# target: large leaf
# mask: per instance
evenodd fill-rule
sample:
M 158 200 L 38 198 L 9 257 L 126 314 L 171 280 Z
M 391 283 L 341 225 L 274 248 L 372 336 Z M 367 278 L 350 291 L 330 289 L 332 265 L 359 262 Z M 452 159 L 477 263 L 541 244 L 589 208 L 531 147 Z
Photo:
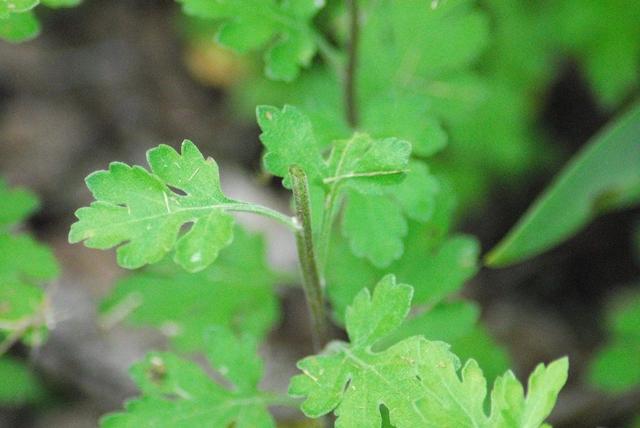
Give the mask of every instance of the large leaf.
M 165 144 L 148 151 L 147 158 L 152 171 L 118 162 L 111 163 L 108 171 L 98 171 L 87 177 L 86 182 L 96 200 L 91 206 L 79 209 L 76 213 L 79 221 L 72 225 L 69 236 L 70 243 L 85 241 L 85 245 L 91 248 L 105 249 L 120 245 L 117 251 L 119 265 L 132 269 L 159 261 L 170 251 L 175 249 L 174 260 L 188 271 L 195 272 L 204 269 L 216 259 L 220 250 L 230 244 L 233 238 L 233 217 L 227 212 L 243 205 L 226 197 L 222 192 L 217 164 L 210 158 L 206 160 L 191 141 L 183 141 L 181 154 Z M 181 226 L 193 222 L 189 231 L 178 237 Z
M 350 343 L 332 342 L 321 355 L 309 357 L 299 361 L 298 366 L 303 373 L 293 378 L 290 385 L 290 395 L 307 397 L 300 408 L 307 416 L 315 418 L 334 411 L 337 417 L 336 428 L 379 428 L 382 423 L 381 405 L 388 410 L 389 423 L 397 428 L 412 427 L 518 427 L 539 428 L 553 408 L 558 393 L 566 381 L 568 366 L 566 358 L 546 366 L 539 365 L 530 378 L 527 394 L 510 371 L 497 379 L 491 397 L 491 414 L 485 414 L 486 381 L 476 362 L 471 359 L 463 366 L 445 343 L 429 341 L 423 337 L 413 336 L 381 351 L 373 350 L 374 346 L 398 329 L 409 312 L 412 290 L 410 286 L 396 283 L 393 275 L 381 279 L 372 296 L 365 287 L 348 309 L 346 325 Z
M 271 398 L 258 390 L 258 383 L 261 379 L 263 371 L 262 361 L 256 356 L 256 341 L 249 336 L 235 337 L 230 331 L 223 328 L 213 328 L 205 335 L 206 354 L 210 363 L 225 380 L 217 383 L 198 365 L 168 353 L 150 353 L 145 360 L 133 366 L 131 373 L 142 392 L 142 396 L 127 403 L 125 412 L 106 416 L 101 423 L 102 428 L 152 428 L 156 427 L 175 428 L 199 427 L 206 428 L 274 428 L 275 424 L 267 409 Z
M 551 185 L 539 198 L 510 232 L 487 256 L 486 261 L 489 266 L 500 267 L 512 264 L 534 256 L 553 247 L 574 234 L 599 214 L 626 207 L 640 201 L 640 105 L 636 105 L 625 115 L 610 125 L 590 141 L 586 147 L 572 160 Z

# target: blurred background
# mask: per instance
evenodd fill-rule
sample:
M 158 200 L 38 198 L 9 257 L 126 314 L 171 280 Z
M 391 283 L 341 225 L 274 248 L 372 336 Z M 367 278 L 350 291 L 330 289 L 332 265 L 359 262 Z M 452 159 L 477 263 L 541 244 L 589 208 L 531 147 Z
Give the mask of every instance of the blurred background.
M 23 44 L 0 43 L 0 175 L 9 183 L 30 188 L 41 197 L 42 207 L 26 226 L 41 240 L 51 245 L 63 268 L 62 276 L 47 288 L 52 300 L 54 327 L 46 344 L 33 349 L 15 346 L 10 354 L 27 362 L 45 389 L 39 399 L 0 407 L 0 426 L 14 428 L 91 427 L 103 413 L 120 408 L 123 400 L 136 392 L 125 371 L 149 349 L 166 347 L 165 338 L 157 330 L 98 325 L 96 307 L 123 271 L 117 267 L 113 251 L 97 251 L 67 244 L 67 235 L 75 210 L 91 201 L 83 177 L 115 160 L 145 165 L 145 150 L 162 143 L 176 147 L 185 137 L 195 141 L 205 155 L 214 157 L 221 166 L 223 186 L 230 195 L 287 211 L 289 198 L 277 181 L 261 174 L 259 132 L 254 120 L 252 103 L 275 89 L 260 81 L 260 68 L 253 59 L 241 58 L 213 44 L 208 29 L 184 18 L 174 0 L 90 0 L 73 9 L 37 10 L 43 28 L 39 37 Z M 498 242 L 572 155 L 576 153 L 605 123 L 624 110 L 639 95 L 640 9 L 631 2 L 609 2 L 611 31 L 590 26 L 588 19 L 575 16 L 571 7 L 584 9 L 578 0 L 560 2 L 569 11 L 548 12 L 544 2 L 490 0 L 479 3 L 489 16 L 492 39 L 486 54 L 477 61 L 478 72 L 491 77 L 501 95 L 494 103 L 483 104 L 478 122 L 499 122 L 491 129 L 470 123 L 456 139 L 474 141 L 445 148 L 435 169 L 448 176 L 459 195 L 457 229 L 478 237 L 485 252 Z M 640 258 L 632 236 L 640 234 L 640 208 L 602 216 L 575 237 L 550 252 L 515 267 L 499 270 L 482 269 L 466 286 L 464 294 L 479 303 L 487 330 L 506 350 L 518 375 L 526 375 L 538 362 L 569 354 L 572 374 L 552 421 L 556 427 L 629 426 L 640 409 L 638 389 L 621 395 L 605 394 L 583 382 L 586 364 L 608 337 L 603 320 L 612 299 L 626 291 L 639 290 Z M 283 389 L 297 359 L 309 352 L 308 333 L 300 328 L 306 316 L 299 289 L 289 287 L 280 291 L 285 317 L 263 350 L 269 366 L 268 383 Z M 273 265 L 284 270 L 295 266 L 295 250 L 286 232 L 268 223 L 246 218 L 249 229 L 266 231 Z M 631 18 L 613 13 L 629 6 Z M 560 31 L 558 22 L 573 23 Z M 592 28 L 582 36 L 580 25 Z M 618 57 L 632 64 L 626 69 Z

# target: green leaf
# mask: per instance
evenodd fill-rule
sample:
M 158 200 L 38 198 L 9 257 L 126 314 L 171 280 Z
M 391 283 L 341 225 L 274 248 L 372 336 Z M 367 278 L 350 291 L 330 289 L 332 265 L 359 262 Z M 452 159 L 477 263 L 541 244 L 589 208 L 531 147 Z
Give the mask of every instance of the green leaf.
M 262 361 L 256 356 L 256 341 L 249 336 L 236 337 L 230 331 L 223 328 L 213 328 L 205 335 L 206 351 L 209 362 L 232 388 L 211 379 L 204 370 L 195 364 L 168 353 L 150 353 L 144 361 L 133 366 L 131 373 L 142 392 L 142 396 L 127 403 L 125 412 L 109 415 L 100 422 L 103 428 L 163 427 L 172 428 L 200 427 L 221 428 L 273 428 L 275 424 L 267 409 L 271 397 L 257 389 L 263 373 Z
M 631 111 L 611 124 L 589 142 L 587 146 L 569 163 L 543 195 L 539 198 L 510 232 L 487 256 L 487 265 L 494 267 L 500 267 L 515 263 L 534 256 L 556 245 L 574 234 L 599 214 L 626 207 L 640 201 L 640 145 L 637 140 L 640 130 L 640 105 L 636 105 Z
M 290 166 L 297 165 L 303 169 L 311 182 L 318 182 L 325 174 L 326 166 L 321 153 L 322 148 L 316 140 L 312 126 L 307 116 L 295 107 L 287 105 L 281 110 L 270 106 L 261 106 L 257 108 L 257 119 L 262 131 L 260 138 L 265 148 L 263 163 L 265 170 L 276 176 L 283 178 L 284 187 L 291 188 L 291 182 L 288 171 Z
M 604 390 L 617 393 L 625 392 L 640 385 L 640 364 L 637 357 L 640 353 L 640 293 L 629 296 L 622 296 L 609 312 L 607 322 L 611 337 L 593 358 L 588 372 L 591 383 Z
M 29 40 L 34 38 L 40 33 L 40 25 L 38 21 L 31 12 L 17 13 L 9 13 L 2 18 L 2 11 L 0 8 L 0 39 L 15 43 Z
M 401 207 L 391 199 L 385 196 L 365 195 L 355 192 L 349 192 L 342 225 L 342 233 L 349 241 L 353 254 L 359 257 L 365 257 L 376 267 L 384 267 L 400 257 L 404 251 L 403 239 L 407 235 L 408 227 Z
M 0 228 L 7 228 L 16 224 L 22 221 L 36 210 L 39 204 L 35 195 L 27 190 L 18 188 L 10 189 L 4 180 L 0 179 L 0 200 L 3 202 L 0 205 Z
M 559 392 L 567 380 L 568 364 L 568 359 L 564 357 L 546 366 L 539 364 L 529 378 L 526 396 L 522 386 L 510 371 L 496 380 L 491 396 L 491 415 L 489 426 L 499 428 L 519 427 L 524 428 L 537 428 L 541 426 L 554 407 Z
M 609 108 L 614 107 L 622 102 L 639 87 L 640 53 L 637 48 L 640 43 L 640 31 L 637 18 L 640 13 L 640 4 L 632 0 L 613 0 L 606 3 L 575 0 L 553 3 L 554 9 L 548 19 L 554 23 L 561 47 L 576 58 L 584 70 L 584 74 L 604 105 Z
M 196 272 L 205 268 L 217 258 L 219 251 L 230 244 L 233 238 L 233 217 L 226 211 L 233 210 L 251 210 L 251 205 L 231 200 L 222 194 L 217 164 L 210 158 L 206 160 L 192 142 L 184 140 L 181 155 L 170 147 L 162 145 L 148 151 L 147 158 L 152 172 L 137 166 L 132 167 L 118 162 L 110 163 L 109 170 L 96 172 L 87 177 L 87 185 L 96 199 L 89 207 L 79 209 L 76 213 L 79 221 L 72 225 L 68 239 L 73 244 L 84 240 L 87 247 L 105 249 L 120 245 L 117 251 L 119 264 L 125 268 L 134 269 L 160 260 L 174 248 L 174 260 L 187 271 Z M 181 227 L 188 223 L 193 223 L 189 231 L 178 237 Z
M 224 22 L 217 35 L 218 42 L 239 52 L 244 52 L 268 46 L 265 56 L 266 67 L 265 72 L 270 79 L 289 81 L 294 80 L 298 75 L 301 67 L 307 67 L 315 55 L 317 48 L 317 36 L 310 22 L 314 16 L 324 5 L 324 0 L 294 0 L 282 2 L 274 0 L 222 0 L 213 2 L 208 0 L 177 0 L 183 5 L 183 9 L 186 14 L 202 18 L 220 20 Z
M 308 357 L 298 362 L 298 367 L 304 373 L 293 377 L 289 389 L 290 395 L 306 397 L 300 408 L 308 417 L 317 418 L 334 410 L 337 417 L 335 427 L 340 428 L 379 428 L 383 422 L 381 407 L 388 411 L 388 424 L 398 428 L 455 426 L 460 427 L 539 427 L 551 411 L 559 391 L 566 381 L 568 365 L 566 358 L 555 362 L 546 367 L 540 365 L 531 376 L 526 397 L 521 386 L 510 371 L 497 380 L 492 395 L 492 412 L 488 417 L 484 411 L 486 381 L 476 362 L 470 359 L 462 368 L 459 360 L 445 343 L 428 341 L 423 337 L 413 336 L 381 351 L 371 349 L 382 339 L 397 330 L 409 312 L 412 290 L 410 286 L 396 283 L 392 275 L 381 279 L 372 296 L 366 287 L 356 297 L 347 312 L 347 327 L 350 343 L 331 342 L 321 355 Z
M 434 104 L 437 99 L 455 97 L 456 85 L 450 80 L 468 73 L 468 69 L 485 47 L 488 37 L 488 25 L 485 16 L 477 11 L 473 1 L 459 0 L 440 2 L 435 8 L 428 2 L 417 0 L 396 1 L 386 0 L 377 2 L 369 2 L 366 8 L 366 20 L 362 28 L 359 65 L 364 70 L 375 70 L 375 72 L 360 73 L 358 77 L 358 88 L 362 110 L 362 120 L 361 129 L 376 137 L 398 136 L 413 143 L 414 153 L 423 156 L 429 156 L 442 149 L 446 142 Z
M 331 249 L 327 266 L 327 291 L 338 319 L 342 319 L 346 307 L 360 290 L 363 285 L 372 287 L 378 278 L 388 272 L 394 272 L 400 281 L 414 284 L 415 290 L 414 300 L 416 304 L 433 304 L 459 291 L 464 283 L 478 271 L 479 245 L 475 239 L 461 235 L 443 238 L 444 231 L 434 222 L 424 224 L 409 222 L 407 237 L 404 241 L 404 252 L 399 259 L 383 269 L 350 254 L 348 243 L 337 234 L 333 234 Z M 368 229 L 368 233 L 375 238 L 376 229 Z M 380 243 L 374 243 L 372 248 L 376 248 Z
M 0 337 L 3 333 L 8 335 L 7 340 L 21 339 L 28 344 L 36 344 L 42 342 L 46 333 L 45 300 L 45 292 L 38 284 L 54 279 L 59 273 L 59 267 L 50 249 L 38 243 L 27 235 L 14 236 L 6 233 L 0 233 L 0 325 Z
M 408 171 L 408 163 L 411 152 L 411 143 L 395 138 L 388 138 L 376 141 L 367 135 L 356 133 L 351 139 L 335 142 L 328 162 L 329 164 L 330 175 L 324 177 L 323 182 L 331 186 L 339 186 L 343 184 L 348 187 L 356 190 L 361 193 L 380 193 L 381 187 L 400 183 Z
M 51 250 L 47 247 L 37 242 L 27 235 L 20 235 L 0 234 L 0 281 L 12 281 L 16 280 L 33 281 L 46 281 L 51 280 L 58 276 L 59 272 L 59 268 Z
M 0 379 L 4 380 L 0 384 L 0 403 L 4 406 L 19 406 L 35 402 L 44 397 L 44 391 L 39 381 L 28 369 L 22 362 L 7 356 L 2 356 L 0 359 Z
M 18 339 L 30 345 L 42 342 L 46 333 L 45 294 L 40 284 L 53 279 L 59 275 L 59 267 L 53 254 L 49 248 L 39 243 L 26 234 L 16 235 L 0 229 L 0 339 L 7 341 L 2 344 L 10 345 Z M 22 220 L 37 207 L 38 202 L 34 195 L 22 189 L 9 190 L 4 182 L 0 181 L 0 228 L 8 228 Z
M 203 346 L 203 330 L 212 325 L 220 325 L 240 333 L 248 333 L 260 339 L 271 329 L 278 318 L 279 308 L 274 289 L 276 278 L 266 263 L 265 244 L 262 236 L 250 234 L 236 225 L 233 244 L 222 250 L 216 263 L 197 273 L 187 273 L 168 262 L 158 264 L 118 281 L 115 291 L 101 304 L 102 322 L 109 325 L 124 318 L 130 324 L 136 326 L 155 326 L 168 335 L 177 349 L 187 352 L 201 350 Z

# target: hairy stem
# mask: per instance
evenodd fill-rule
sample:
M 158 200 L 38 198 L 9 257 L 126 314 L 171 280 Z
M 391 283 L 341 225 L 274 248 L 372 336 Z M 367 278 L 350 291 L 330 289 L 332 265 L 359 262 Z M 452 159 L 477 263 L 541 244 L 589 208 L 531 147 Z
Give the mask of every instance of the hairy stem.
M 307 178 L 305 172 L 298 166 L 293 165 L 288 169 L 291 176 L 296 217 L 301 227 L 295 234 L 299 261 L 302 272 L 303 287 L 312 322 L 313 345 L 316 351 L 320 351 L 328 339 L 328 324 L 325 309 L 323 290 L 318 271 L 314 248 L 312 232 L 311 213 Z
M 359 24 L 359 9 L 357 0 L 347 0 L 348 11 L 349 15 L 349 32 L 348 55 L 345 79 L 344 95 L 345 101 L 345 111 L 347 121 L 352 128 L 357 128 L 358 124 L 358 115 L 356 85 L 356 76 L 358 59 L 357 52 L 358 54 L 359 36 L 360 31 Z

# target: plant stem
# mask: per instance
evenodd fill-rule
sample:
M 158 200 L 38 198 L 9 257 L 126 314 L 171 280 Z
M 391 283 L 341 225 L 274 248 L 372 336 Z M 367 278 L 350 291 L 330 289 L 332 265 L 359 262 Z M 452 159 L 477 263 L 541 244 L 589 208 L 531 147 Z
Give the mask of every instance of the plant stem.
M 310 312 L 312 325 L 313 344 L 316 351 L 320 351 L 328 339 L 328 324 L 325 309 L 323 292 L 315 256 L 312 232 L 311 213 L 307 178 L 305 172 L 298 166 L 294 165 L 288 169 L 291 176 L 296 217 L 301 227 L 295 234 L 299 260 L 302 272 L 303 287 L 308 307 Z
M 236 203 L 230 203 L 225 205 L 224 208 L 228 211 L 241 212 L 245 212 L 262 215 L 270 218 L 279 222 L 295 232 L 297 232 L 301 227 L 295 222 L 293 218 L 281 213 L 281 212 L 260 205 L 237 201 Z
M 352 128 L 357 128 L 358 124 L 357 93 L 356 95 L 356 75 L 358 58 L 357 54 L 358 50 L 360 30 L 359 25 L 359 9 L 357 0 L 347 0 L 348 9 L 350 24 L 349 32 L 348 55 L 345 82 L 345 92 L 344 96 L 345 100 L 345 111 L 347 121 Z

